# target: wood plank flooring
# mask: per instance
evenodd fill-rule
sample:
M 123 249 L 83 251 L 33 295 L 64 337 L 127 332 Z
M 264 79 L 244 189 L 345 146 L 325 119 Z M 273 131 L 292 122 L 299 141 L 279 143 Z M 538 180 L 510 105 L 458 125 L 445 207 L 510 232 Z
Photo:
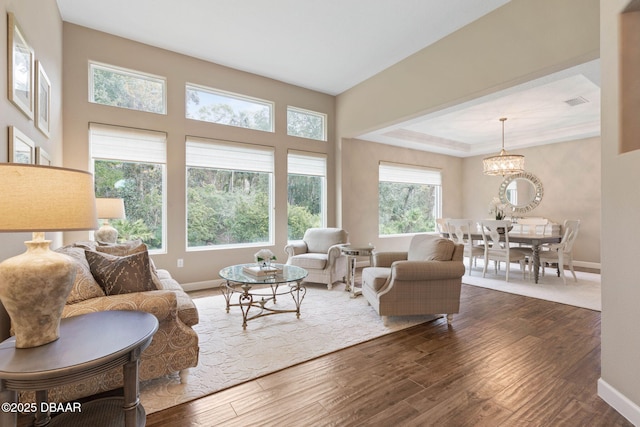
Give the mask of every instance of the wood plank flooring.
M 460 311 L 450 327 L 441 319 L 363 343 L 199 399 L 147 416 L 147 427 L 174 426 L 541 426 L 633 426 L 596 395 L 596 383 L 600 375 L 600 312 L 464 285 Z
M 147 427 L 181 426 L 276 426 L 280 427 L 297 426 L 531 426 L 633 426 L 597 396 L 596 384 L 600 374 L 600 313 L 564 305 L 471 286 L 463 285 L 460 314 L 455 316 L 451 327 L 442 319 L 384 336 L 163 411 L 147 415 Z M 19 425 L 29 425 L 25 417 L 20 417 Z M 234 363 L 228 359 L 219 363 Z

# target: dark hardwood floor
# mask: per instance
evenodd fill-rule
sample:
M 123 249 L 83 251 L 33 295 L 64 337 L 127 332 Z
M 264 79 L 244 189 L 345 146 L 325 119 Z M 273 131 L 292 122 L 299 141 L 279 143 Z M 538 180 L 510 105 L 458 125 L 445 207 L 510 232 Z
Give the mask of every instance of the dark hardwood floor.
M 463 285 L 461 309 L 450 327 L 441 319 L 363 343 L 172 408 L 147 415 L 147 427 L 174 426 L 413 426 L 633 426 L 597 396 L 596 386 L 600 373 L 600 313 L 564 305 L 471 286 Z M 219 363 L 235 363 L 232 359 Z
M 441 319 L 369 341 L 199 399 L 147 416 L 147 427 L 172 426 L 439 426 L 633 426 L 597 396 L 596 383 L 600 375 L 600 312 L 464 285 L 460 311 L 450 327 Z

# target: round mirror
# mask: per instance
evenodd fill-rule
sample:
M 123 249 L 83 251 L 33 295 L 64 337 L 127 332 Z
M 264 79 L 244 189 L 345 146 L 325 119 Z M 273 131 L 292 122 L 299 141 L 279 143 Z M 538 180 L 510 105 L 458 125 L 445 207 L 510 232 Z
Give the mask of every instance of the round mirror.
M 508 176 L 502 183 L 499 190 L 499 196 L 502 203 L 506 205 L 506 210 L 516 214 L 521 214 L 526 213 L 534 209 L 541 201 L 543 194 L 543 187 L 541 181 L 534 175 L 527 172 L 520 173 Z

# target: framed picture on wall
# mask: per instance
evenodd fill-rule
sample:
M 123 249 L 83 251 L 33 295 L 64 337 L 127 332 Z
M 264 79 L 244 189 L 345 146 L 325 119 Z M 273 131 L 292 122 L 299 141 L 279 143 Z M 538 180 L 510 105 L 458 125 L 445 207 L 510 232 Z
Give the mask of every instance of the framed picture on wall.
M 30 164 L 35 164 L 35 143 L 26 135 L 14 126 L 9 126 L 9 162 L 13 163 Z
M 8 17 L 8 91 L 9 100 L 15 104 L 26 116 L 33 120 L 34 112 L 34 52 L 27 42 L 13 14 L 9 12 Z
M 48 137 L 50 136 L 50 131 L 51 83 L 42 65 L 41 61 L 36 61 L 36 83 L 35 122 L 37 127 L 42 133 Z
M 49 155 L 45 150 L 40 147 L 36 147 L 35 152 L 35 161 L 37 165 L 51 166 L 53 164 Z

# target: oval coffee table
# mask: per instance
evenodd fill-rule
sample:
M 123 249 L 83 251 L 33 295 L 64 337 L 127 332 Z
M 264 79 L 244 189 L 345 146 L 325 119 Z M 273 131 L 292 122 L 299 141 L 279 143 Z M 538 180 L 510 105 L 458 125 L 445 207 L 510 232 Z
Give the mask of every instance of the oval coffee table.
M 241 264 L 223 268 L 218 274 L 227 281 L 220 287 L 226 301 L 226 311 L 229 312 L 231 306 L 239 306 L 243 315 L 243 329 L 246 329 L 247 321 L 264 316 L 281 313 L 295 313 L 300 318 L 300 307 L 306 293 L 306 288 L 301 283 L 308 273 L 304 268 L 283 264 L 273 264 L 270 271 L 261 270 L 256 264 Z M 282 309 L 274 306 L 277 301 L 277 296 L 290 294 L 295 304 L 295 309 Z M 231 304 L 231 296 L 235 293 L 239 293 L 239 300 L 237 304 Z M 250 317 L 249 312 L 252 307 L 259 308 L 259 312 Z M 240 285 L 241 291 L 235 288 L 236 283 Z
M 138 367 L 140 354 L 150 343 L 159 325 L 156 317 L 148 313 L 133 311 L 101 311 L 62 319 L 60 327 L 60 339 L 38 347 L 16 349 L 14 337 L 0 343 L 0 402 L 17 405 L 17 390 L 36 391 L 37 404 L 31 406 L 29 412 L 36 412 L 35 426 L 67 426 L 108 425 L 132 427 L 144 426 L 146 422 L 144 409 L 139 402 Z M 47 390 L 53 387 L 84 380 L 118 366 L 123 366 L 124 382 L 124 398 L 113 398 L 99 399 L 82 404 L 77 403 L 68 411 L 49 419 L 49 413 L 39 410 L 48 404 Z M 0 426 L 16 426 L 17 414 L 10 406 L 2 407 L 8 410 L 0 412 Z

